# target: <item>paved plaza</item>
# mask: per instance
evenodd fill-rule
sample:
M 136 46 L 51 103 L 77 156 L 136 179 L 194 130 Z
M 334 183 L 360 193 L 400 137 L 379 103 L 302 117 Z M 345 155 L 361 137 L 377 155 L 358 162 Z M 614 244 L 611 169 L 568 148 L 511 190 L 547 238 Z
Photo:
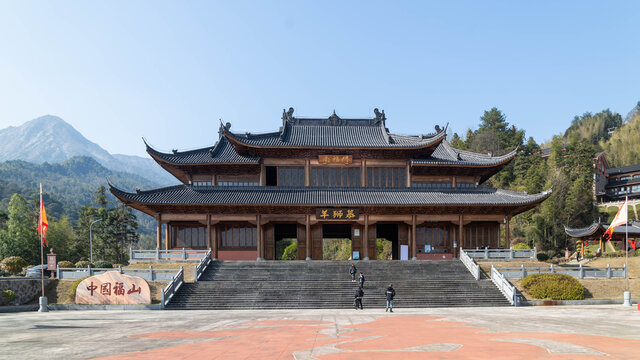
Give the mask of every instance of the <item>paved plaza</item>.
M 612 305 L 608 306 L 399 309 L 392 313 L 385 313 L 383 309 L 347 310 L 197 311 L 58 311 L 46 313 L 26 313 L 0 314 L 0 358 L 12 359 L 310 359 L 521 359 L 640 359 L 640 312 L 635 308 Z

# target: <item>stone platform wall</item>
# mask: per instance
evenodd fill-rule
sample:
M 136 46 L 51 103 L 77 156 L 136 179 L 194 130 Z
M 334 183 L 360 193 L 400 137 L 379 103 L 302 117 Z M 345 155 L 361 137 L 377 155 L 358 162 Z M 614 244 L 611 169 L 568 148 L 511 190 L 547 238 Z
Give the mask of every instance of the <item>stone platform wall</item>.
M 21 305 L 35 299 L 41 295 L 41 278 L 0 278 L 0 291 L 8 290 L 12 290 L 16 296 L 15 305 Z M 45 279 L 45 286 L 47 286 L 50 280 Z

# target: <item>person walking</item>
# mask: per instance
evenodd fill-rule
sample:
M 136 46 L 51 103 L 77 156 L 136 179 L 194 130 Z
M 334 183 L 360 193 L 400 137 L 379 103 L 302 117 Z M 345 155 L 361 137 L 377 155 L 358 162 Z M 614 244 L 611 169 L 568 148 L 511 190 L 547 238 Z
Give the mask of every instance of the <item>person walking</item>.
M 361 271 L 358 279 L 359 287 L 364 288 L 365 278 L 362 272 Z
M 355 264 L 352 263 L 350 269 L 349 268 L 349 272 L 351 275 L 351 281 L 354 282 L 356 281 L 357 267 L 356 269 Z
M 396 294 L 395 290 L 393 288 L 392 284 L 390 284 L 385 292 L 386 298 L 386 307 L 385 312 L 390 311 L 388 312 L 393 312 L 393 300 Z
M 358 287 L 355 293 L 354 306 L 357 311 L 358 307 L 363 310 L 362 299 L 364 295 L 364 292 L 362 287 Z

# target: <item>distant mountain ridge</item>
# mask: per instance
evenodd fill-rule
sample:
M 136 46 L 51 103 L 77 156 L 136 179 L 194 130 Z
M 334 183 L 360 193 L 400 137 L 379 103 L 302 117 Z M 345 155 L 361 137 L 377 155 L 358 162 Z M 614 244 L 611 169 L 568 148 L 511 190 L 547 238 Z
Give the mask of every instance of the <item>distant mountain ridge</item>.
M 131 173 L 142 177 L 156 184 L 163 185 L 177 184 L 177 180 L 151 159 L 131 155 L 111 154 L 95 143 L 88 140 L 72 126 L 57 116 L 46 115 L 27 122 L 17 127 L 10 127 L 0 130 L 0 161 L 21 160 L 37 164 L 62 162 L 77 156 L 84 156 L 91 157 L 106 168 L 116 171 Z

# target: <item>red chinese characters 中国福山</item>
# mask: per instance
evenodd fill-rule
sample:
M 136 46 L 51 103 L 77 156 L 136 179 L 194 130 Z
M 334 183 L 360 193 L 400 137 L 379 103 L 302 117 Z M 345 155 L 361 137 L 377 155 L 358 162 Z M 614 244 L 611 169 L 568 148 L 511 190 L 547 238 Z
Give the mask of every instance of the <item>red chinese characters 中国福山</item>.
M 111 283 L 102 283 L 100 287 L 100 291 L 101 295 L 110 296 L 111 294 Z
M 120 282 L 115 282 L 114 285 L 113 289 L 114 295 L 118 296 L 122 296 L 125 294 L 124 283 Z
M 90 295 L 93 296 L 94 291 L 98 288 L 95 284 L 94 286 L 93 280 L 90 284 L 91 285 L 87 287 L 87 291 L 88 290 L 90 291 Z

